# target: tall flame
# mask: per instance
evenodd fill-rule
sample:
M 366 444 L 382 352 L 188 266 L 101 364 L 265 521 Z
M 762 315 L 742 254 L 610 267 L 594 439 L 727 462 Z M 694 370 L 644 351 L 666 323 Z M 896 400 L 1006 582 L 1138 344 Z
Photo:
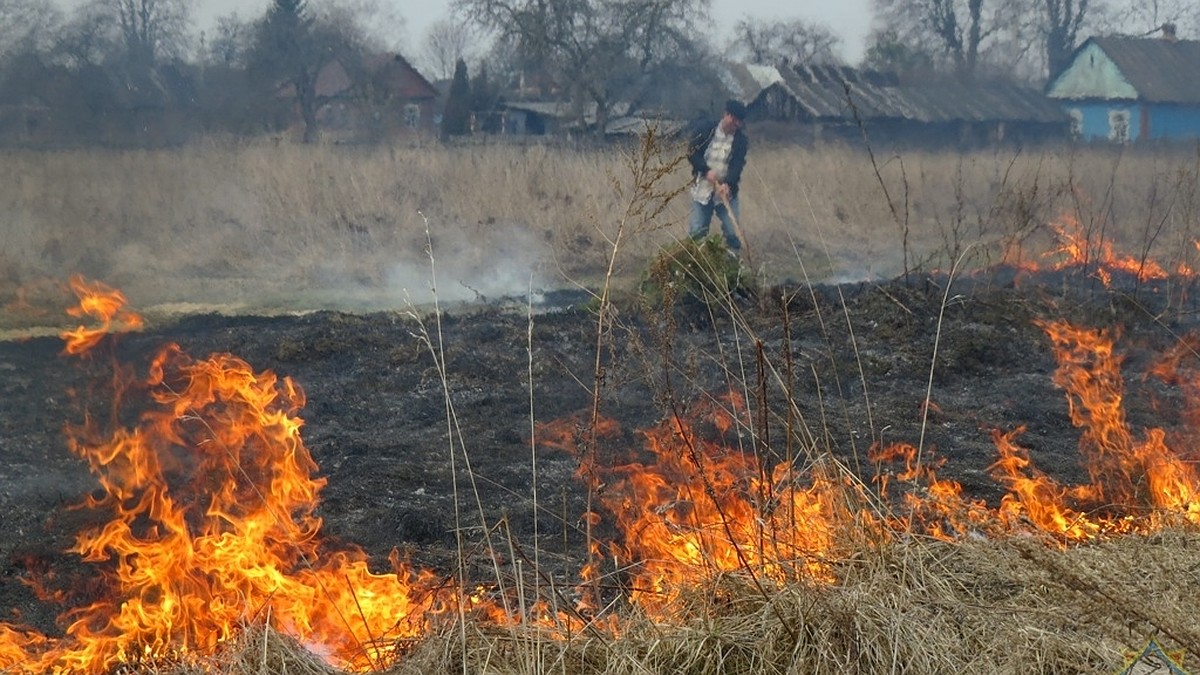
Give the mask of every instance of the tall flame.
M 1164 430 L 1156 428 L 1147 431 L 1144 439 L 1136 439 L 1129 427 L 1122 404 L 1125 388 L 1121 370 L 1122 359 L 1115 354 L 1113 339 L 1108 331 L 1078 328 L 1061 321 L 1040 323 L 1052 343 L 1059 365 L 1053 380 L 1066 391 L 1071 422 L 1082 430 L 1079 446 L 1090 480 L 1087 484 L 1066 488 L 1032 468 L 1028 453 L 1013 442 L 1018 432 L 995 435 L 1001 458 L 993 467 L 993 473 L 1012 490 L 1001 505 L 1001 516 L 1011 523 L 1024 518 L 1046 532 L 1071 540 L 1089 539 L 1103 533 L 1154 530 L 1169 522 L 1182 521 L 1200 525 L 1200 477 L 1193 465 L 1166 444 Z
M 30 630 L 0 625 L 0 668 L 8 672 L 105 672 L 118 664 L 164 658 L 209 649 L 248 623 L 269 623 L 341 667 L 359 670 L 384 666 L 391 660 L 397 639 L 422 633 L 430 618 L 458 601 L 431 572 L 413 570 L 393 559 L 390 573 L 373 572 L 360 549 L 331 547 L 320 538 L 321 520 L 313 514 L 324 480 L 312 477 L 317 467 L 300 437 L 303 392 L 292 380 L 254 369 L 228 353 L 197 361 L 170 344 L 154 358 L 147 377 L 136 385 L 152 402 L 133 426 L 105 429 L 93 420 L 69 429 L 71 451 L 86 461 L 104 492 L 80 505 L 109 516 L 105 522 L 80 532 L 71 551 L 95 566 L 102 579 L 100 599 L 64 613 L 65 637 L 52 640 Z M 70 354 L 80 354 L 99 343 L 114 317 L 134 326 L 140 319 L 122 309 L 124 298 L 104 285 L 74 281 L 81 302 L 71 315 L 96 317 L 104 324 L 98 330 L 81 327 L 64 335 Z

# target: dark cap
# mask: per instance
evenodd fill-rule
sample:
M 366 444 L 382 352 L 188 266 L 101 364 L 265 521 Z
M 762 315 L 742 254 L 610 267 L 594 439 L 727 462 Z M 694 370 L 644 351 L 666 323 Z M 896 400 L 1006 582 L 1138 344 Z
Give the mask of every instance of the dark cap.
M 746 108 L 743 103 L 735 99 L 728 99 L 725 104 L 724 112 L 729 114 L 739 121 L 744 121 L 746 114 Z

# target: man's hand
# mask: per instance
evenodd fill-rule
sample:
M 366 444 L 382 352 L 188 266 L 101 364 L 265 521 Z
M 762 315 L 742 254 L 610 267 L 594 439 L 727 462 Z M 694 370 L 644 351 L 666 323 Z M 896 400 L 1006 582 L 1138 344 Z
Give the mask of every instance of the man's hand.
M 727 203 L 729 202 L 731 192 L 728 184 L 724 183 L 720 183 L 716 185 L 715 189 L 722 202 Z
M 708 182 L 715 187 L 719 185 L 720 181 L 719 177 L 714 170 L 710 169 L 707 173 L 705 177 Z

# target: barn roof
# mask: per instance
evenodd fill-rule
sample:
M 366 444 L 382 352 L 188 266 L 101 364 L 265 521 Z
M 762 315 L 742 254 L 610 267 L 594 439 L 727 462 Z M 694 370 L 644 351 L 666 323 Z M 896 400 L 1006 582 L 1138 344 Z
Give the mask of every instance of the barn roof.
M 768 84 L 746 100 L 753 102 L 775 86 L 790 96 L 812 119 L 837 120 L 906 119 L 930 123 L 1012 121 L 1053 123 L 1063 121 L 1065 114 L 1058 103 L 1036 90 L 1004 82 L 971 83 L 953 82 L 902 84 L 894 73 L 855 69 L 843 66 L 803 65 L 790 67 L 772 68 L 775 77 L 760 77 Z

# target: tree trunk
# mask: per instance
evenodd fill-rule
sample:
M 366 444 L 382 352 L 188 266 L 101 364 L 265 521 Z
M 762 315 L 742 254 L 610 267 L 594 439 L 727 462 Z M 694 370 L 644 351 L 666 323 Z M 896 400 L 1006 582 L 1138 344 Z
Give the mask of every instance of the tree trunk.
M 296 82 L 297 97 L 304 126 L 303 143 L 315 143 L 319 136 L 319 131 L 317 121 L 317 102 L 314 89 L 314 83 L 306 80 Z

